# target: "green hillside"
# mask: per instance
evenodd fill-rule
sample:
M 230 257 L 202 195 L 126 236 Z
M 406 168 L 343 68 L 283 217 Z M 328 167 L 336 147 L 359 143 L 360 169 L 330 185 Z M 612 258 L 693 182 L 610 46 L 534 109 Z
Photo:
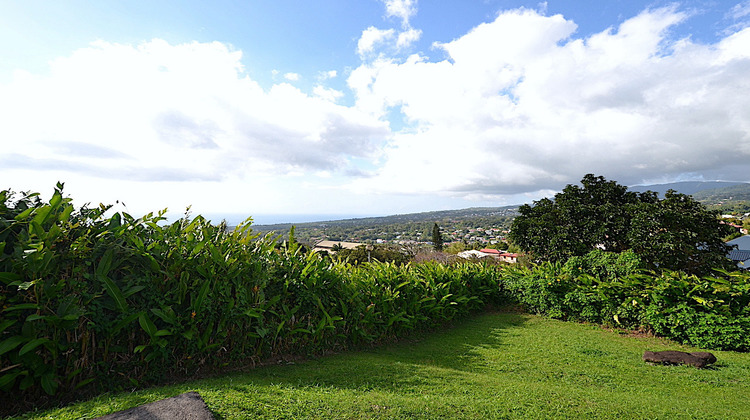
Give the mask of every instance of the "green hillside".
M 706 204 L 711 204 L 729 200 L 738 201 L 750 201 L 750 184 L 745 183 L 737 185 L 714 189 L 704 190 L 693 194 L 693 197 Z

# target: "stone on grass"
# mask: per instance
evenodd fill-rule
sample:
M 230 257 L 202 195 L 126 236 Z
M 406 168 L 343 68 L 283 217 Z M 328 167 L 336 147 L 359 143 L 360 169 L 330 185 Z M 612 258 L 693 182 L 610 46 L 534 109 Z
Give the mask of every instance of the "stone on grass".
M 208 409 L 205 403 L 201 397 L 197 392 L 187 392 L 177 396 L 154 402 L 137 407 L 100 417 L 94 420 L 214 420 L 213 414 Z
M 665 364 L 684 364 L 691 365 L 697 368 L 704 368 L 708 365 L 716 362 L 716 358 L 712 353 L 704 352 L 693 352 L 691 353 L 679 351 L 657 351 L 659 352 L 644 351 L 643 360 L 647 362 Z

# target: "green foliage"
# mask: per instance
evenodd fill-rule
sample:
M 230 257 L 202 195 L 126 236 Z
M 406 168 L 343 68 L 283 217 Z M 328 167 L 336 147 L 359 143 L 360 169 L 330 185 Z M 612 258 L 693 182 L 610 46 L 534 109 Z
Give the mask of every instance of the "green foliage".
M 612 181 L 588 173 L 581 181 L 582 187 L 570 184 L 552 200 L 546 198 L 535 202 L 534 206 L 524 205 L 519 208 L 520 215 L 514 221 L 510 236 L 513 243 L 530 253 L 539 261 L 565 262 L 570 257 L 581 256 L 597 248 L 610 252 L 620 252 L 631 249 L 652 269 L 680 270 L 696 274 L 708 274 L 712 268 L 729 268 L 729 261 L 726 257 L 727 248 L 721 239 L 729 233 L 726 226 L 719 223 L 714 212 L 709 211 L 701 204 L 688 196 L 669 190 L 661 201 L 654 192 L 636 193 Z
M 633 250 L 644 257 L 653 268 L 664 268 L 698 274 L 708 274 L 714 268 L 731 269 L 731 263 L 726 256 L 728 249 L 722 238 L 732 230 L 726 225 L 719 223 L 716 213 L 708 211 L 703 205 L 688 196 L 668 190 L 664 199 L 653 203 L 641 204 L 632 216 L 628 238 L 628 242 Z
M 408 263 L 411 259 L 411 255 L 405 250 L 398 246 L 384 245 L 361 245 L 354 249 L 347 249 L 341 248 L 336 250 L 335 257 L 338 261 L 344 262 L 356 265 L 375 261 L 393 263 L 400 265 Z
M 250 220 L 228 233 L 225 225 L 213 225 L 201 217 L 186 217 L 166 225 L 162 212 L 135 218 L 126 213 L 109 214 L 110 206 L 75 209 L 58 184 L 51 199 L 45 203 L 35 194 L 0 193 L 0 387 L 5 410 L 21 401 L 37 401 L 41 393 L 69 395 L 94 389 L 101 391 L 154 383 L 175 375 L 186 375 L 289 353 L 308 354 L 376 342 L 413 330 L 433 327 L 500 299 L 495 268 L 467 263 L 449 268 L 435 264 L 417 265 L 372 262 L 357 266 L 328 259 L 302 249 L 293 237 L 281 244 L 269 236 L 257 237 L 250 227 Z
M 628 328 L 646 328 L 661 336 L 705 348 L 746 351 L 750 350 L 750 273 L 717 271 L 718 276 L 699 276 L 677 271 L 645 272 L 638 256 L 630 251 L 618 254 L 596 250 L 583 257 L 572 257 L 565 263 L 543 263 L 529 268 L 515 267 L 505 270 L 501 283 L 507 299 L 515 300 L 531 311 L 559 319 L 584 321 Z

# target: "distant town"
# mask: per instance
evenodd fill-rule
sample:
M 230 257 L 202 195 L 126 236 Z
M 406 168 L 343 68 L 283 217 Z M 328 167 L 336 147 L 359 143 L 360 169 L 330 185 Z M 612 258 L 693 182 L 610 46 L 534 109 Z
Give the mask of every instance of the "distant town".
M 312 248 L 324 243 L 331 244 L 391 244 L 424 247 L 433 246 L 433 229 L 435 222 L 439 226 L 446 252 L 457 253 L 469 250 L 494 249 L 506 251 L 515 251 L 505 238 L 517 213 L 518 206 L 485 207 L 406 214 L 380 217 L 360 218 L 291 224 L 255 225 L 252 229 L 263 234 L 272 233 L 286 238 L 294 225 L 296 240 Z M 633 192 L 651 190 L 661 194 L 670 189 L 691 195 L 711 209 L 718 211 L 724 222 L 738 228 L 735 236 L 746 235 L 750 226 L 750 184 L 723 182 L 682 182 L 677 183 L 632 187 Z

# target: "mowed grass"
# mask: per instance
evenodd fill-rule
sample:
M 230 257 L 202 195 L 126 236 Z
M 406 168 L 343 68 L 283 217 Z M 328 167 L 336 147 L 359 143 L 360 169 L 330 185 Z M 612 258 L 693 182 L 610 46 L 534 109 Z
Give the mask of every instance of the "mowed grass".
M 297 363 L 269 366 L 226 376 L 130 393 L 104 396 L 61 409 L 27 414 L 24 419 L 75 419 L 96 417 L 190 391 L 198 391 L 218 419 L 346 419 L 413 418 L 522 419 L 598 418 L 681 419 L 750 419 L 750 354 L 714 351 L 719 360 L 712 369 L 701 370 L 685 366 L 651 366 L 640 360 L 644 350 L 697 350 L 656 338 L 632 336 L 590 325 L 562 322 L 529 315 L 510 313 L 489 313 L 466 320 L 449 329 L 410 338 L 400 343 L 370 350 L 339 354 Z

